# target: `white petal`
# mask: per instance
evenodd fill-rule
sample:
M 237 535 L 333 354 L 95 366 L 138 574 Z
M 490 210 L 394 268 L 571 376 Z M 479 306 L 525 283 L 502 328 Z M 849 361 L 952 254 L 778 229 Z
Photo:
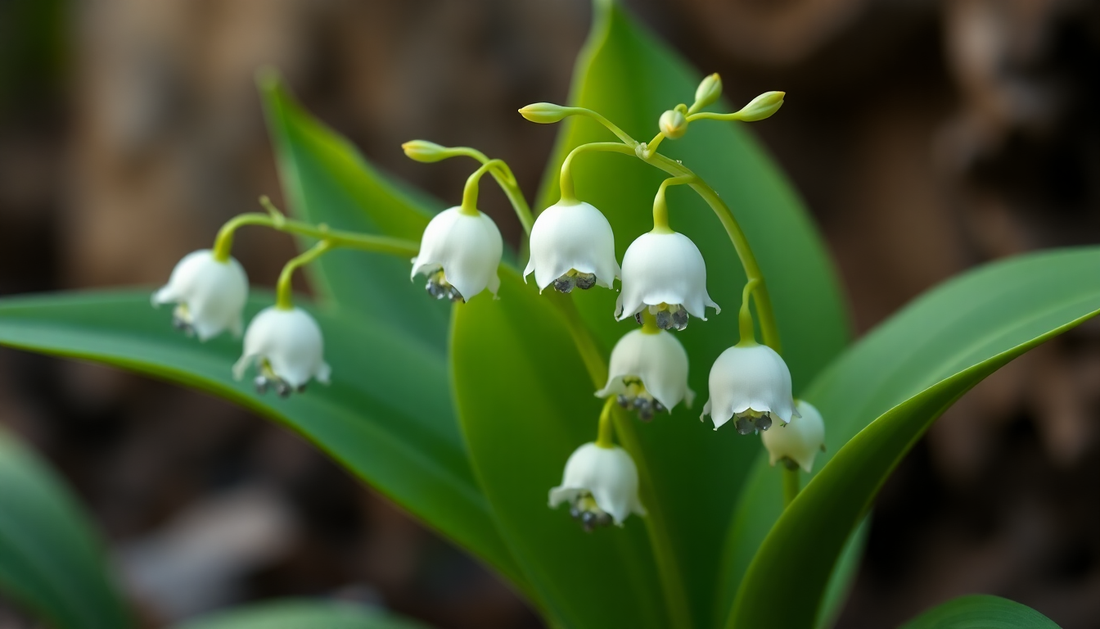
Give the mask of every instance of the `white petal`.
M 750 409 L 759 412 L 769 412 L 784 422 L 789 422 L 797 413 L 794 408 L 790 371 L 780 356 L 766 345 L 748 345 L 727 348 L 714 363 L 709 376 L 710 397 L 703 414 L 709 413 L 716 429 L 735 415 Z
M 620 268 L 615 258 L 614 235 L 611 226 L 604 215 L 592 205 L 583 202 L 568 204 L 560 202 L 541 211 L 533 226 L 530 237 L 530 260 L 524 272 L 524 277 L 533 272 L 540 291 L 572 269 L 582 273 L 595 274 L 598 285 L 610 288 L 614 279 L 620 276 Z
M 688 356 L 682 345 L 673 334 L 662 330 L 652 334 L 640 328 L 631 331 L 621 338 L 611 353 L 608 382 L 604 388 L 596 393 L 601 397 L 621 393 L 627 390 L 622 378 L 630 376 L 640 379 L 647 391 L 669 411 L 677 404 L 685 400 L 689 408 L 695 395 L 688 387 Z
M 818 410 L 805 401 L 799 400 L 796 404 L 796 408 L 800 415 L 784 425 L 774 426 L 770 429 L 761 433 L 762 440 L 768 451 L 771 465 L 786 457 L 794 461 L 808 473 L 812 470 L 813 463 L 817 454 L 824 447 L 824 422 Z
M 462 213 L 458 207 L 453 207 L 440 213 L 430 221 L 424 232 L 419 253 L 413 261 L 412 276 L 422 273 L 430 273 L 442 267 L 445 280 L 452 285 L 468 300 L 487 288 L 495 295 L 499 288 L 499 278 L 496 272 L 501 259 L 503 248 L 501 235 L 494 222 L 483 213 L 473 216 Z
M 621 320 L 634 315 L 646 305 L 681 304 L 692 316 L 705 320 L 705 307 L 710 306 L 720 313 L 720 309 L 711 299 L 706 289 L 706 273 L 705 262 L 699 250 L 687 236 L 676 232 L 668 233 L 647 232 L 638 237 L 628 248 L 624 255 L 622 267 L 622 290 L 616 316 Z
M 550 493 L 551 507 L 573 498 L 582 491 L 588 491 L 601 509 L 611 515 L 616 524 L 621 524 L 631 512 L 645 516 L 645 510 L 638 497 L 638 476 L 636 467 L 630 456 L 621 447 L 603 448 L 592 442 L 579 447 L 569 458 L 566 464 L 561 486 L 552 489 Z
M 312 316 L 299 308 L 285 309 L 269 307 L 259 313 L 248 326 L 244 341 L 244 354 L 238 364 L 244 363 L 247 367 L 249 356 L 258 361 L 266 360 L 275 375 L 293 387 L 301 386 L 315 376 L 320 382 L 327 382 L 330 370 L 322 358 L 323 342 L 321 330 Z
M 181 311 L 200 339 L 204 341 L 227 329 L 239 328 L 239 320 L 248 295 L 248 280 L 243 268 L 233 257 L 225 262 L 216 261 L 211 250 L 200 250 L 188 254 L 176 265 L 167 284 L 156 292 L 152 299 L 155 304 L 176 303 L 186 306 Z

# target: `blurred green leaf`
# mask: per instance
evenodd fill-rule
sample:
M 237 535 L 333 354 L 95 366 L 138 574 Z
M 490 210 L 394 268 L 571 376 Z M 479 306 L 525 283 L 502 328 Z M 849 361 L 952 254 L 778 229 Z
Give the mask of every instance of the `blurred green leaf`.
M 291 211 L 302 220 L 339 229 L 378 234 L 418 241 L 432 214 L 441 209 L 421 195 L 416 195 L 387 181 L 365 160 L 350 142 L 315 119 L 295 101 L 273 70 L 261 72 L 259 84 L 285 195 Z M 410 261 L 352 250 L 339 250 L 328 254 L 307 268 L 313 283 L 324 299 L 415 335 L 441 351 L 445 346 L 449 315 L 447 305 L 425 298 L 422 281 L 410 282 Z
M 1004 598 L 988 595 L 971 595 L 954 599 L 925 612 L 916 618 L 902 626 L 901 629 L 1059 629 L 1058 625 L 1040 613 L 1026 606 Z
M 489 508 L 470 470 L 467 453 L 451 407 L 446 365 L 439 351 L 382 321 L 367 322 L 348 313 L 315 313 L 326 338 L 325 357 L 333 370 L 331 386 L 312 385 L 306 393 L 285 399 L 256 393 L 249 382 L 234 381 L 230 369 L 240 352 L 240 343 L 225 335 L 203 344 L 172 329 L 169 309 L 157 311 L 149 307 L 149 292 L 131 292 L 84 293 L 0 299 L 0 345 L 104 363 L 155 376 L 218 395 L 293 428 L 335 458 L 341 464 L 461 546 L 491 564 L 523 588 L 523 580 L 500 539 Z M 255 295 L 245 312 L 248 317 L 273 300 L 270 295 Z
M 919 299 L 860 341 L 812 384 L 804 395 L 826 418 L 828 449 L 836 455 L 819 458 L 817 474 L 781 516 L 779 492 L 748 490 L 760 500 L 740 506 L 766 520 L 778 519 L 746 570 L 741 557 L 727 563 L 728 575 L 735 583 L 744 572 L 727 627 L 812 627 L 830 573 L 846 539 L 865 513 L 888 475 L 933 421 L 966 391 L 1016 356 L 1100 313 L 1100 282 L 1095 281 L 1100 264 L 1100 247 L 1035 253 L 986 266 L 947 282 Z M 726 549 L 756 548 L 760 539 L 735 528 Z M 798 587 L 775 587 L 796 572 Z
M 349 603 L 300 600 L 283 600 L 281 601 L 256 604 L 215 614 L 179 625 L 175 629 L 427 629 L 426 625 L 386 613 L 376 609 Z
M 555 293 L 539 297 L 521 282 L 514 271 L 502 267 L 500 301 L 479 297 L 455 309 L 452 333 L 452 360 L 457 406 L 475 470 L 512 553 L 551 614 L 569 629 L 624 627 L 637 629 L 669 627 L 656 569 L 649 547 L 645 522 L 636 516 L 627 520 L 623 529 L 600 530 L 587 535 L 562 505 L 556 512 L 548 508 L 548 490 L 560 483 L 566 459 L 580 444 L 594 440 L 602 401 L 592 395 L 593 388 L 560 312 L 548 301 L 569 299 Z
M 706 322 L 695 321 L 679 336 L 691 357 L 691 387 L 702 395 L 695 409 L 678 408 L 671 417 L 662 417 L 639 431 L 661 508 L 669 514 L 669 525 L 691 598 L 695 625 L 712 625 L 714 585 L 718 571 L 721 542 L 742 485 L 760 447 L 756 440 L 739 438 L 731 428 L 715 433 L 696 419 L 706 397 L 706 378 L 715 357 L 738 339 L 736 315 L 745 278 L 730 243 L 709 207 L 685 187 L 669 190 L 672 227 L 690 236 L 704 253 L 710 274 L 708 291 L 726 311 Z M 774 163 L 741 124 L 698 121 L 681 140 L 663 142 L 660 150 L 681 161 L 710 183 L 733 210 L 754 249 L 771 290 L 786 356 L 797 389 L 801 388 L 843 348 L 849 337 L 849 324 L 830 259 L 799 198 Z M 578 62 L 570 102 L 599 111 L 642 142 L 656 134 L 659 115 L 679 101 L 691 100 L 703 73 L 693 69 L 611 2 L 598 0 L 593 32 Z M 665 173 L 624 155 L 584 154 L 574 164 L 574 176 L 579 197 L 601 209 L 613 225 L 619 257 L 634 238 L 651 228 L 652 199 Z M 565 154 L 580 143 L 613 139 L 609 133 L 592 120 L 577 118 L 566 125 L 545 176 L 539 208 L 558 200 L 557 176 Z M 615 292 L 596 289 L 576 295 L 578 307 L 607 350 L 634 325 L 614 322 Z M 733 111 L 727 102 L 711 108 Z
M 6 433 L 0 431 L 0 589 L 14 601 L 24 604 L 56 629 L 123 629 L 133 625 L 107 566 L 101 543 L 83 512 L 64 485 L 38 457 Z

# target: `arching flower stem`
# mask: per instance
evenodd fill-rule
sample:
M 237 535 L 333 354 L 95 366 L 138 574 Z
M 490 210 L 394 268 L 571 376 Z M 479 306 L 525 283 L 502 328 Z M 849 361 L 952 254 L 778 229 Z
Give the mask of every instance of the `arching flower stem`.
M 602 448 L 611 448 L 614 446 L 613 437 L 614 428 L 611 416 L 611 412 L 615 404 L 615 396 L 609 396 L 605 402 L 599 418 L 597 439 L 595 440 L 596 445 Z
M 292 287 L 292 277 L 295 270 L 311 262 L 337 246 L 330 240 L 322 240 L 313 247 L 288 261 L 282 269 L 276 285 L 276 308 L 283 310 L 293 310 Z
M 248 225 L 264 226 L 282 232 L 295 234 L 332 242 L 334 246 L 388 254 L 404 258 L 409 258 L 418 254 L 419 248 L 418 243 L 409 240 L 330 229 L 325 224 L 315 225 L 289 219 L 277 211 L 266 196 L 260 198 L 260 202 L 271 214 L 249 213 L 238 215 L 223 225 L 219 231 L 213 247 L 213 256 L 221 262 L 229 259 L 235 231 L 239 228 Z
M 655 196 L 653 206 L 653 212 L 654 232 L 659 233 L 671 233 L 674 231 L 669 227 L 668 210 L 666 199 L 666 191 L 669 186 L 691 184 L 698 178 L 694 175 L 687 175 L 669 178 L 662 181 Z
M 751 313 L 750 302 L 753 290 L 759 281 L 755 279 L 750 279 L 746 284 L 743 290 L 742 299 L 742 304 L 739 311 L 739 326 L 740 340 L 738 345 L 755 344 L 755 335 L 754 322 Z
M 584 152 L 620 152 L 633 153 L 629 150 L 624 151 L 627 145 L 617 142 L 594 142 L 580 145 L 571 150 L 563 161 L 560 171 L 559 182 L 561 201 L 565 203 L 578 203 L 579 201 L 576 195 L 572 174 L 572 166 L 574 158 Z
M 477 216 L 481 213 L 477 208 L 477 204 L 479 193 L 479 183 L 481 178 L 487 173 L 505 164 L 502 160 L 494 159 L 484 163 L 468 177 L 464 188 L 462 201 L 459 212 L 472 216 Z

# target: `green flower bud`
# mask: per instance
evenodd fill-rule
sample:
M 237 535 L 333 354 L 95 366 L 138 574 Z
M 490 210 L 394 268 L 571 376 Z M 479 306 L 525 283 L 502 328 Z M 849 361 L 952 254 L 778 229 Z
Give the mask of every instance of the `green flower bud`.
M 737 118 L 742 121 L 749 122 L 757 121 L 765 119 L 777 112 L 784 102 L 785 92 L 777 91 L 772 91 L 759 95 L 737 113 Z
M 429 163 L 440 161 L 453 155 L 447 148 L 432 142 L 421 140 L 414 140 L 402 144 L 402 148 L 405 152 L 406 156 L 418 162 Z
M 722 83 L 719 74 L 715 73 L 708 76 L 701 81 L 695 93 L 695 101 L 692 109 L 697 111 L 717 101 L 720 97 L 722 93 Z
M 541 124 L 550 124 L 558 122 L 565 118 L 567 114 L 567 108 L 551 103 L 543 102 L 528 105 L 518 110 L 520 114 L 529 121 Z
M 688 125 L 687 119 L 681 111 L 677 110 L 668 110 L 663 113 L 659 120 L 659 126 L 663 134 L 670 139 L 676 139 L 681 137 L 686 133 Z

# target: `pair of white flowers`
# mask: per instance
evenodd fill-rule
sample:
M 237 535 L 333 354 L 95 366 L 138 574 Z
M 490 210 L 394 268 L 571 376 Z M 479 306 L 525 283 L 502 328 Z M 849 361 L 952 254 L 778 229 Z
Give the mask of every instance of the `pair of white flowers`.
M 613 231 L 605 216 L 592 205 L 584 202 L 559 201 L 539 214 L 530 233 L 530 260 L 524 272 L 524 278 L 533 273 L 540 292 L 551 285 L 563 293 L 598 285 L 610 289 L 615 279 L 621 279 L 622 287 L 615 314 L 619 320 L 637 315 L 646 308 L 657 317 L 658 326 L 663 329 L 683 329 L 687 324 L 689 314 L 705 320 L 705 307 L 720 310 L 706 292 L 706 265 L 699 250 L 689 238 L 677 232 L 656 230 L 639 236 L 625 252 L 621 269 L 616 259 Z M 495 297 L 500 284 L 497 272 L 502 253 L 502 240 L 496 224 L 484 213 L 464 213 L 460 207 L 453 207 L 434 217 L 425 230 L 418 256 L 413 259 L 412 277 L 423 274 L 428 276 L 427 291 L 438 299 L 467 300 L 488 288 Z
M 331 368 L 323 361 L 323 338 L 320 328 L 311 315 L 296 307 L 286 309 L 273 306 L 260 311 L 250 323 L 245 333 L 243 354 L 232 370 L 239 380 L 250 366 L 257 365 L 259 373 L 254 383 L 261 392 L 271 385 L 281 396 L 300 390 L 312 379 L 328 384 Z M 177 327 L 195 335 L 203 342 L 227 330 L 239 336 L 242 328 L 242 315 L 248 294 L 248 280 L 243 267 L 234 259 L 219 260 L 211 250 L 199 250 L 186 255 L 174 268 L 167 284 L 151 296 L 154 305 L 175 304 L 174 323 Z

